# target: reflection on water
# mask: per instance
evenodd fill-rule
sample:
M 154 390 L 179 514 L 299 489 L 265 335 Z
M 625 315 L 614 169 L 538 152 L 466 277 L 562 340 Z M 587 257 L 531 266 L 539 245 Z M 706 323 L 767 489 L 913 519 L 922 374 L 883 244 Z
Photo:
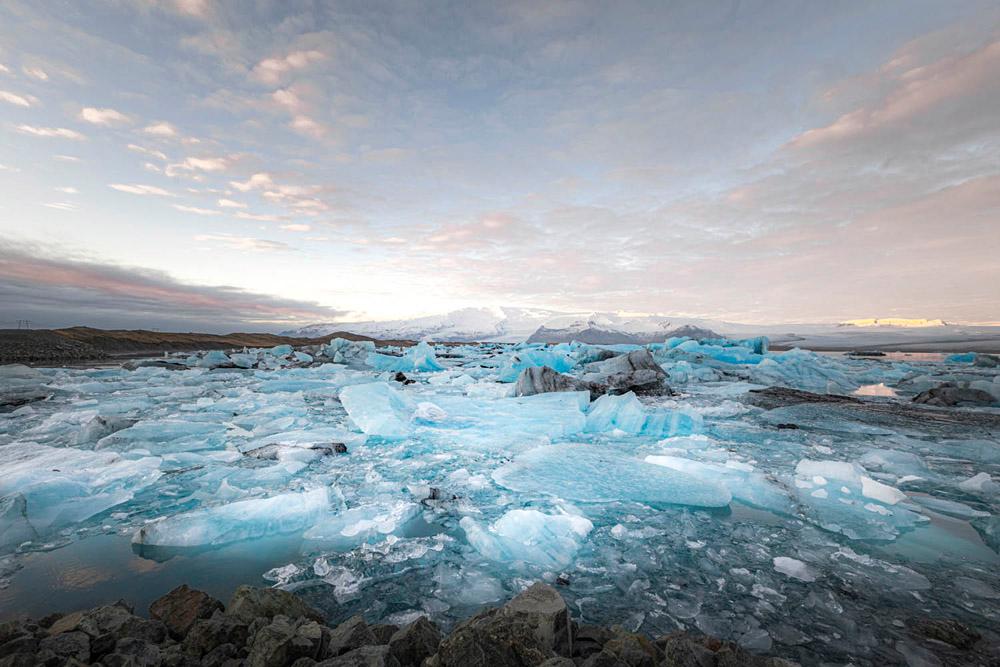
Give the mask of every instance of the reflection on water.
M 109 603 L 123 597 L 135 606 L 136 613 L 145 614 L 151 602 L 183 582 L 225 601 L 240 584 L 266 585 L 261 575 L 271 568 L 295 560 L 299 553 L 299 540 L 284 538 L 246 542 L 194 553 L 176 549 L 167 554 L 163 549 L 154 554 L 134 553 L 128 535 L 101 535 L 73 543 L 53 551 L 28 554 L 23 559 L 23 567 L 0 594 L 0 620 L 24 613 L 36 617 L 56 611 L 69 611 Z
M 886 397 L 893 397 L 897 396 L 896 390 L 881 383 L 875 384 L 863 385 L 853 392 L 854 395 L 859 396 Z

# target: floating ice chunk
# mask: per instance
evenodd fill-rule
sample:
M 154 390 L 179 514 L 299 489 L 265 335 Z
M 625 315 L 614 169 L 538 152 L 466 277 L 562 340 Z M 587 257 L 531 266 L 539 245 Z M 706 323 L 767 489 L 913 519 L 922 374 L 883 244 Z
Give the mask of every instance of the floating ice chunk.
M 249 539 L 303 532 L 330 510 L 330 500 L 327 488 L 317 488 L 309 491 L 284 493 L 269 497 L 243 500 L 213 507 L 199 509 L 163 518 L 146 524 L 133 535 L 132 543 L 142 545 L 178 547 L 189 547 L 224 544 Z
M 35 529 L 28 520 L 27 513 L 27 502 L 24 496 L 19 493 L 0 498 L 0 553 L 17 546 L 24 542 L 36 539 L 38 535 Z
M 379 371 L 408 372 L 419 371 L 440 371 L 444 368 L 436 359 L 434 349 L 426 341 L 422 341 L 417 345 L 409 348 L 403 356 L 399 357 L 372 352 L 367 355 L 367 364 Z
M 805 582 L 812 582 L 816 580 L 816 573 L 807 565 L 803 561 L 789 557 L 781 556 L 772 558 L 772 560 L 775 570 L 789 577 Z
M 228 367 L 233 365 L 232 361 L 226 353 L 220 350 L 213 350 L 205 353 L 198 361 L 195 365 L 201 368 L 213 368 Z
M 700 430 L 701 420 L 699 416 L 677 411 L 647 409 L 631 391 L 619 396 L 605 395 L 598 398 L 590 407 L 587 414 L 586 427 L 587 432 L 607 432 L 617 429 L 633 435 L 647 435 L 658 437 L 688 435 Z
M 226 428 L 223 424 L 175 419 L 164 419 L 160 420 L 142 420 L 127 428 L 120 430 L 102 438 L 95 445 L 96 449 L 112 449 L 127 450 L 137 448 L 146 448 L 156 454 L 184 451 L 195 451 L 209 449 L 218 449 L 225 446 Z
M 294 351 L 293 355 L 296 361 L 303 363 L 312 363 L 314 358 L 310 354 L 298 351 Z
M 410 419 L 416 407 L 412 399 L 383 382 L 372 383 L 348 386 L 340 391 L 339 398 L 352 421 L 367 435 L 388 438 L 402 438 L 410 433 Z
M 788 494 L 767 480 L 764 475 L 754 472 L 752 467 L 743 465 L 735 461 L 725 464 L 702 462 L 675 456 L 657 455 L 645 456 L 645 462 L 679 471 L 707 481 L 717 483 L 728 489 L 734 498 L 747 504 L 784 514 L 792 514 L 794 510 Z
M 928 496 L 915 496 L 911 499 L 917 503 L 933 511 L 950 516 L 967 519 L 990 516 L 989 512 L 980 511 L 960 502 Z
M 39 534 L 48 529 L 82 521 L 132 499 L 135 493 L 156 481 L 160 476 L 158 457 L 124 458 L 113 452 L 97 452 L 73 448 L 53 447 L 32 443 L 0 446 L 0 497 L 19 493 L 25 498 L 27 519 Z
M 972 352 L 968 352 L 964 353 L 951 354 L 945 358 L 945 363 L 973 363 L 976 359 L 976 353 Z
M 431 423 L 444 421 L 448 416 L 444 410 L 432 402 L 421 402 L 417 404 L 412 416 L 412 419 Z
M 561 568 L 569 565 L 584 540 L 593 528 L 593 524 L 584 517 L 567 513 L 551 515 L 535 510 L 518 509 L 509 511 L 486 529 L 470 517 L 464 517 L 460 522 L 468 541 L 481 555 L 496 562 L 509 563 L 513 561 L 521 561 L 548 569 Z
M 995 494 L 1000 492 L 1000 484 L 993 482 L 989 473 L 981 472 L 970 478 L 963 481 L 958 484 L 958 488 L 968 493 L 979 494 Z
M 270 348 L 268 351 L 269 354 L 275 357 L 286 357 L 292 355 L 293 351 L 294 351 L 292 346 L 287 344 L 279 345 Z
M 565 373 L 573 369 L 577 365 L 577 360 L 571 353 L 537 347 L 529 347 L 518 350 L 506 358 L 499 371 L 499 379 L 504 382 L 515 382 L 522 371 L 526 368 L 538 366 L 547 366 L 560 373 Z
M 347 550 L 364 543 L 384 538 L 390 535 L 399 535 L 420 512 L 420 505 L 407 501 L 392 501 L 367 504 L 343 511 L 326 517 L 307 530 L 304 535 L 305 539 L 321 543 L 332 548 Z
M 849 547 L 844 546 L 830 556 L 831 560 L 838 562 L 838 567 L 850 569 L 869 583 L 896 591 L 923 591 L 931 588 L 931 583 L 925 576 L 905 566 L 886 562 L 865 554 L 859 554 Z
M 933 476 L 919 456 L 908 452 L 886 449 L 874 449 L 865 453 L 859 460 L 860 464 L 868 469 L 883 472 L 890 472 L 899 476 L 912 476 L 926 479 Z
M 494 471 L 493 478 L 500 485 L 518 492 L 552 495 L 570 500 L 597 502 L 630 500 L 648 503 L 675 504 L 709 507 L 723 507 L 730 503 L 733 495 L 720 484 L 699 479 L 688 474 L 647 463 L 612 447 L 575 444 L 562 444 L 539 447 L 523 453 L 507 464 Z
M 958 589 L 972 596 L 985 599 L 1000 599 L 1000 593 L 995 589 L 985 582 L 968 577 L 960 576 L 955 578 L 954 583 Z
M 927 522 L 928 518 L 897 504 L 908 497 L 897 489 L 867 477 L 863 468 L 856 464 L 836 461 L 818 461 L 805 459 L 799 462 L 796 468 L 795 486 L 799 499 L 807 509 L 807 514 L 819 525 L 828 530 L 841 533 L 852 539 L 894 539 L 900 531 Z

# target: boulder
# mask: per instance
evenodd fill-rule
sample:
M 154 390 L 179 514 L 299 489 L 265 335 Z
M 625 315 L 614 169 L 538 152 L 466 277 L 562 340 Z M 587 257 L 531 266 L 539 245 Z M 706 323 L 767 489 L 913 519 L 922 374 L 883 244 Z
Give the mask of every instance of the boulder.
M 228 615 L 217 614 L 211 618 L 197 620 L 188 631 L 183 641 L 184 653 L 199 658 L 224 644 L 232 644 L 241 647 L 245 645 L 250 634 L 248 625 L 239 619 Z
M 107 667 L 153 667 L 161 664 L 162 658 L 159 647 L 154 644 L 136 638 L 123 638 L 116 643 L 114 651 L 101 658 L 101 664 Z
M 186 585 L 181 585 L 155 601 L 149 607 L 150 616 L 163 622 L 174 637 L 182 639 L 197 620 L 211 617 L 216 610 L 220 611 L 224 610 L 223 604 L 218 600 L 201 591 L 190 588 Z
M 989 406 L 996 402 L 993 395 L 983 390 L 957 386 L 953 383 L 944 383 L 936 387 L 922 392 L 913 398 L 913 402 L 933 406 L 947 407 L 966 406 L 970 407 L 981 406 Z
M 255 619 L 261 617 L 270 619 L 277 615 L 282 615 L 292 619 L 305 618 L 321 623 L 325 622 L 322 614 L 308 605 L 300 598 L 286 591 L 273 588 L 256 588 L 244 585 L 236 589 L 226 608 L 226 614 L 234 617 L 246 623 L 250 623 Z
M 48 651 L 64 660 L 72 658 L 85 663 L 89 662 L 91 654 L 90 647 L 90 637 L 84 632 L 78 630 L 47 637 L 41 640 L 37 646 L 40 653 Z
M 376 640 L 376 644 L 381 645 L 388 644 L 392 636 L 400 629 L 398 626 L 390 624 L 376 624 L 369 627 Z
M 424 659 L 436 653 L 441 641 L 441 634 L 439 628 L 426 617 L 421 617 L 394 633 L 388 642 L 390 652 L 403 667 L 420 667 Z
M 536 582 L 505 605 L 501 610 L 503 615 L 525 621 L 533 626 L 539 639 L 557 655 L 572 656 L 572 631 L 569 613 L 564 601 L 556 589 L 544 583 Z
M 291 664 L 300 658 L 316 659 L 324 648 L 328 637 L 323 627 L 314 621 L 293 620 L 277 614 L 270 624 L 262 628 L 254 635 L 246 661 L 248 667 L 284 667 Z
M 331 658 L 318 663 L 316 667 L 400 667 L 399 663 L 391 654 L 387 645 L 379 646 L 363 646 L 337 657 Z M 493 663 L 481 663 L 485 665 Z
M 644 636 L 627 632 L 619 627 L 612 629 L 612 636 L 604 644 L 601 651 L 590 656 L 581 664 L 585 667 L 658 667 L 663 655 L 662 651 L 652 642 Z
M 329 642 L 325 657 L 336 657 L 363 646 L 378 644 L 377 640 L 362 617 L 356 615 L 339 625 L 330 632 Z

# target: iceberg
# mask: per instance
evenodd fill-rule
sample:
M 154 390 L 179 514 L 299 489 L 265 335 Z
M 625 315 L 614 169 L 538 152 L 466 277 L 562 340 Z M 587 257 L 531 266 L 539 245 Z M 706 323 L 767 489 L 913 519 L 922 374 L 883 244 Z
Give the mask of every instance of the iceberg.
M 508 564 L 518 561 L 548 569 L 562 568 L 568 566 L 586 538 L 593 528 L 593 524 L 584 517 L 566 513 L 548 514 L 532 509 L 515 509 L 507 512 L 489 527 L 485 527 L 470 517 L 461 518 L 460 524 L 468 541 L 481 555 L 490 560 Z
M 440 371 L 445 368 L 437 361 L 434 350 L 427 342 L 423 341 L 417 345 L 409 348 L 403 356 L 399 357 L 372 352 L 367 355 L 367 364 L 378 371 L 401 372 Z
M 375 352 L 376 348 L 373 341 L 353 341 L 341 338 L 333 338 L 323 349 L 323 354 L 335 363 L 339 364 L 348 363 L 352 361 L 362 361 L 370 354 Z
M 339 393 L 339 399 L 353 422 L 367 435 L 385 438 L 402 438 L 409 434 L 411 429 L 410 419 L 417 406 L 412 399 L 383 382 L 347 386 Z
M 406 501 L 390 501 L 382 503 L 370 503 L 328 515 L 307 530 L 303 536 L 307 540 L 330 548 L 348 550 L 361 544 L 383 539 L 391 535 L 399 535 L 405 530 L 409 523 L 420 514 L 420 505 Z
M 724 464 L 696 461 L 686 458 L 668 455 L 648 455 L 644 460 L 648 463 L 665 467 L 685 473 L 703 480 L 722 485 L 732 494 L 733 498 L 746 504 L 765 509 L 784 515 L 794 515 L 794 507 L 788 494 L 780 487 L 772 483 L 762 474 L 753 470 L 752 466 L 733 461 L 729 461 Z
M 598 398 L 589 408 L 586 419 L 586 431 L 596 433 L 603 433 L 617 430 L 632 435 L 644 435 L 661 438 L 671 436 L 688 435 L 698 432 L 701 427 L 701 418 L 697 415 L 688 414 L 684 412 L 660 409 L 651 410 L 642 405 L 634 393 L 630 392 L 619 396 L 605 395 Z
M 494 471 L 493 479 L 503 487 L 523 493 L 554 496 L 568 500 L 587 502 L 633 501 L 654 504 L 673 504 L 706 507 L 725 507 L 732 501 L 732 495 L 726 488 L 715 482 L 702 480 L 683 472 L 664 468 L 629 456 L 612 447 L 577 444 L 546 445 L 529 450 Z
M 265 498 L 254 498 L 212 507 L 203 508 L 155 520 L 142 527 L 133 535 L 132 542 L 139 545 L 177 547 L 215 546 L 243 540 L 303 532 L 330 510 L 330 500 L 327 488 L 317 488 L 309 491 L 284 493 Z

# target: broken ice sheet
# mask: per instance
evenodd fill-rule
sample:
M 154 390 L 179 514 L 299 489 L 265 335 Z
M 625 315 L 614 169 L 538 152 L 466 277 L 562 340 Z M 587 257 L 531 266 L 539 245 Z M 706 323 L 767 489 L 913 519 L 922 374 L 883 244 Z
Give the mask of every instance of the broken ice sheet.
M 565 512 L 549 514 L 533 509 L 516 509 L 509 511 L 491 525 L 485 527 L 470 517 L 461 518 L 460 524 L 469 543 L 483 556 L 498 563 L 512 564 L 519 561 L 549 569 L 565 567 L 570 564 L 574 555 L 593 528 L 593 524 L 585 517 Z

